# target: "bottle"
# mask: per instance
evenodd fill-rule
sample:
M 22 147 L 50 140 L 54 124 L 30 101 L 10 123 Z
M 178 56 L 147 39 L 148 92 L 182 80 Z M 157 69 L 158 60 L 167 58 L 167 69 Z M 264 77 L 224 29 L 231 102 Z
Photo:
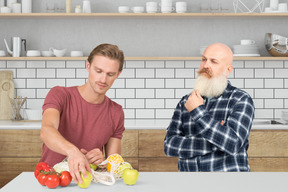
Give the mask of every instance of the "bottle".
M 72 13 L 72 0 L 66 0 L 66 13 Z

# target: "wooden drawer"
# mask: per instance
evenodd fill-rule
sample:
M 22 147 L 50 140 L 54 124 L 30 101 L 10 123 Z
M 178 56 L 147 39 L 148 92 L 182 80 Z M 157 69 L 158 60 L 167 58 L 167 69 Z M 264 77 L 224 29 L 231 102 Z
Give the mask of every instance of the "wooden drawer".
M 42 142 L 40 139 L 40 130 L 0 130 L 0 157 L 40 157 L 42 153 Z
M 251 157 L 250 159 L 249 157 L 249 162 L 250 170 L 254 172 L 288 172 L 288 158 L 255 158 Z
M 248 153 L 249 157 L 288 157 L 288 149 L 287 151 L 288 145 L 288 131 L 286 130 L 254 130 L 250 132 L 249 142 L 249 146 Z
M 166 156 L 164 152 L 164 139 L 166 134 L 166 130 L 139 130 L 139 157 L 166 157 Z
M 123 158 L 128 157 L 138 157 L 138 130 L 125 130 L 124 134 L 123 132 L 123 137 L 121 141 L 121 156 L 123 156 Z

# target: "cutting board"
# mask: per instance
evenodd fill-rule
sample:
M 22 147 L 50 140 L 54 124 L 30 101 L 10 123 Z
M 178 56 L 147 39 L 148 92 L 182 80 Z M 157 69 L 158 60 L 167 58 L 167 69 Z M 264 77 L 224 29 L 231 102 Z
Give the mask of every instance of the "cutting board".
M 11 119 L 11 110 L 10 108 L 11 106 L 9 97 L 10 98 L 14 99 L 14 89 L 13 76 L 13 72 L 11 71 L 0 71 L 0 120 L 7 120 Z

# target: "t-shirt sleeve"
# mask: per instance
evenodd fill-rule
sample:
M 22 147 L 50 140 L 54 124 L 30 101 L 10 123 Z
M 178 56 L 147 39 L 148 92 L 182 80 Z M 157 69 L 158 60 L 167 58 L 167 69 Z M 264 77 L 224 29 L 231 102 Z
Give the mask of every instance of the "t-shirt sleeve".
M 118 122 L 115 122 L 115 127 L 116 127 L 113 135 L 111 136 L 114 138 L 122 139 L 123 135 L 124 130 L 125 132 L 124 121 L 124 112 L 122 108 L 122 106 L 118 111 L 120 114 L 118 120 Z
M 65 95 L 66 95 L 64 90 L 63 87 L 62 87 L 56 86 L 58 87 L 53 87 L 48 93 L 45 99 L 44 103 L 42 107 L 43 113 L 46 109 L 51 108 L 53 108 L 58 110 L 61 114 L 62 112 L 63 107 L 65 100 Z

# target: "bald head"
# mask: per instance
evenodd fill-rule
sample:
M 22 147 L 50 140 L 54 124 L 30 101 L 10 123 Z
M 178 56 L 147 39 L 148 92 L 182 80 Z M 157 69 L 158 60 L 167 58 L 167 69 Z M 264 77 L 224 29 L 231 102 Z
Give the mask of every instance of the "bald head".
M 233 53 L 231 49 L 226 45 L 222 43 L 215 43 L 210 45 L 205 49 L 205 50 L 203 54 L 205 57 L 205 52 L 207 55 L 207 51 L 212 57 L 214 57 L 220 60 L 221 59 L 227 65 L 232 65 L 233 61 Z
M 210 72 L 210 76 L 215 76 L 215 77 L 223 74 L 227 77 L 231 72 L 233 68 L 232 64 L 233 62 L 233 53 L 231 49 L 226 45 L 221 43 L 216 43 L 207 47 L 204 52 L 202 56 L 202 58 L 200 66 L 200 70 L 205 70 Z

